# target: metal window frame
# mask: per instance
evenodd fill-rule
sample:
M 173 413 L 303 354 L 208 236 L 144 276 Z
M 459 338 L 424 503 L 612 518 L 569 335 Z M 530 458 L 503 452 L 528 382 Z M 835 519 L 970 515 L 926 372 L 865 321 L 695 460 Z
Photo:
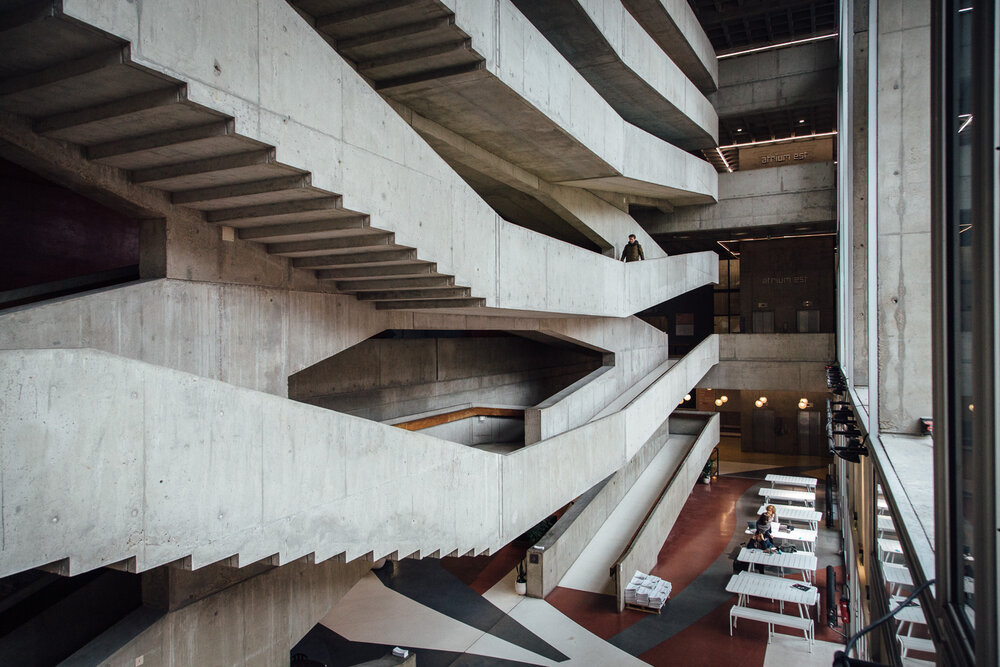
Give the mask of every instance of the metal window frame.
M 959 506 L 957 496 L 961 491 L 954 478 L 954 425 L 948 416 L 952 397 L 948 383 L 953 340 L 949 313 L 952 295 L 948 230 L 949 196 L 954 166 L 951 141 L 954 136 L 948 110 L 952 88 L 951 13 L 948 0 L 932 2 L 931 30 L 932 42 L 932 174 L 932 285 L 935 454 L 936 573 L 937 589 L 935 610 L 944 636 L 949 665 L 998 664 L 998 562 L 1000 539 L 997 524 L 998 510 L 997 403 L 998 370 L 995 350 L 998 342 L 998 256 L 997 178 L 999 174 L 997 121 L 998 21 L 996 3 L 992 0 L 972 0 L 970 4 L 974 13 L 972 57 L 972 115 L 979 121 L 972 123 L 972 222 L 974 271 L 979 278 L 973 285 L 973 368 L 982 369 L 974 377 L 973 388 L 978 409 L 974 414 L 972 432 L 975 443 L 973 488 L 978 501 L 974 526 L 975 630 L 970 632 L 961 610 L 961 586 L 956 584 L 955 572 L 961 572 L 962 564 L 958 551 Z

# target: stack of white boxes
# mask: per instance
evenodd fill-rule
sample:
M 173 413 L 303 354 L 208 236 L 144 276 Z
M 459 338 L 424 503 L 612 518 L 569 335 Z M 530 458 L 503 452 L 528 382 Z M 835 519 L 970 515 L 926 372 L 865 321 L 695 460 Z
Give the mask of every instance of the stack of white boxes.
M 672 587 L 670 583 L 655 576 L 646 574 L 636 571 L 632 579 L 625 589 L 625 603 L 631 605 L 645 607 L 658 610 L 664 605 L 669 596 Z

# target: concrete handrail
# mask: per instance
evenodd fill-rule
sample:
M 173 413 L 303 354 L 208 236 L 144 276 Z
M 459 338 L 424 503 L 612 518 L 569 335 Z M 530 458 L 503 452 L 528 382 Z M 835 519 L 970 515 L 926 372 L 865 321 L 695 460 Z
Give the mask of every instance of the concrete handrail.
M 684 458 L 682 463 L 677 467 L 616 561 L 611 567 L 611 575 L 615 580 L 618 610 L 624 609 L 624 589 L 635 570 L 648 572 L 656 562 L 657 555 L 679 514 L 686 498 L 700 475 L 704 462 L 718 443 L 720 418 L 718 413 L 706 414 L 704 418 L 705 425 Z M 683 419 L 691 418 L 686 414 Z

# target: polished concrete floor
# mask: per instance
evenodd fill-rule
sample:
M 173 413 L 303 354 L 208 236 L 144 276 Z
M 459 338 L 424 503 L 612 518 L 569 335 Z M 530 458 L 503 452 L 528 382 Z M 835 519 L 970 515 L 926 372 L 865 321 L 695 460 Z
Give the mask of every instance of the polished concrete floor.
M 817 579 L 821 594 L 816 625 L 817 642 L 811 653 L 801 634 L 778 632 L 769 646 L 764 624 L 743 621 L 730 638 L 728 612 L 736 598 L 723 590 L 732 572 L 731 554 L 745 538 L 743 529 L 760 503 L 756 493 L 766 473 L 805 474 L 825 478 L 827 460 L 816 457 L 785 457 L 767 454 L 744 454 L 725 441 L 721 447 L 721 476 L 710 485 L 696 485 L 651 571 L 673 583 L 672 596 L 659 615 L 616 611 L 614 596 L 573 587 L 574 580 L 567 579 L 544 600 L 521 597 L 513 593 L 514 568 L 528 545 L 516 541 L 491 557 L 404 560 L 375 571 L 359 582 L 293 650 L 330 667 L 345 667 L 384 656 L 396 645 L 416 652 L 419 666 L 610 665 L 726 665 L 730 666 L 829 665 L 842 639 L 826 626 L 825 566 L 830 564 L 843 579 L 837 531 L 820 530 Z M 817 509 L 823 510 L 821 485 Z

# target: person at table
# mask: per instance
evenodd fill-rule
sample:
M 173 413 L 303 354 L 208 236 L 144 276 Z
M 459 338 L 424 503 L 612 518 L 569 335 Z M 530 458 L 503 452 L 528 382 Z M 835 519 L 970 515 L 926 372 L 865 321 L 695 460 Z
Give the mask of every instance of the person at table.
M 756 523 L 756 529 L 762 532 L 768 540 L 772 540 L 772 523 L 774 522 L 776 511 L 773 505 L 768 505 L 765 509 L 766 511 L 759 516 Z
M 755 532 L 747 544 L 747 549 L 757 549 L 765 551 L 767 553 L 772 553 L 776 550 L 772 542 L 769 537 L 765 536 L 764 532 L 758 529 Z

